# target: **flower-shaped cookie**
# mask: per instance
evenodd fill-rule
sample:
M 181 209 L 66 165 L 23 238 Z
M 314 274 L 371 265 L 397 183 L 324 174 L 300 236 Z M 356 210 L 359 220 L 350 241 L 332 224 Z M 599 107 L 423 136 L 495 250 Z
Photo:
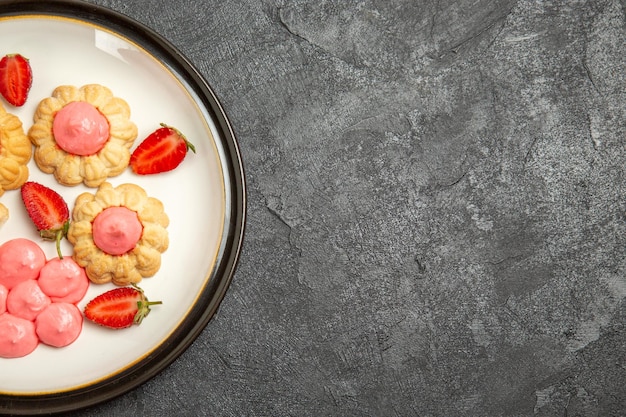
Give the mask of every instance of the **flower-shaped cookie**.
M 113 187 L 109 182 L 103 182 L 94 194 L 86 192 L 78 196 L 72 214 L 72 221 L 68 233 L 68 239 L 74 246 L 73 258 L 81 266 L 85 268 L 87 275 L 91 281 L 98 284 L 111 282 L 121 286 L 139 282 L 144 278 L 153 276 L 159 270 L 161 263 L 161 254 L 168 248 L 169 240 L 166 228 L 169 224 L 169 219 L 160 200 L 148 196 L 145 190 L 137 185 L 128 183 Z
M 17 189 L 29 178 L 29 171 L 27 165 L 32 155 L 32 146 L 23 129 L 22 123 L 18 117 L 6 111 L 4 107 L 0 104 L 0 196 L 7 190 L 12 190 Z
M 88 84 L 79 88 L 74 86 L 60 86 L 55 89 L 50 97 L 45 98 L 39 103 L 34 116 L 34 123 L 27 134 L 35 147 L 34 160 L 43 172 L 53 174 L 59 183 L 70 186 L 82 183 L 90 187 L 97 187 L 108 178 L 121 174 L 128 165 L 130 157 L 130 149 L 137 136 L 137 127 L 130 119 L 130 109 L 126 101 L 113 95 L 110 89 L 98 84 Z

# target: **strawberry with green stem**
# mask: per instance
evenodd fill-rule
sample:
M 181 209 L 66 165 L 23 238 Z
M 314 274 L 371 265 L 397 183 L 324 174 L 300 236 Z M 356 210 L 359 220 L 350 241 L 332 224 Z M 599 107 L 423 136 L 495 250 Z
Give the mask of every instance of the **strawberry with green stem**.
M 99 295 L 93 299 L 85 306 L 84 313 L 86 318 L 101 326 L 116 329 L 128 328 L 134 325 L 139 325 L 151 310 L 150 307 L 154 305 L 162 304 L 162 301 L 149 301 L 146 297 L 142 289 L 133 284 L 133 286 L 116 288 Z
M 60 246 L 61 239 L 66 238 L 70 223 L 68 206 L 62 196 L 55 191 L 39 183 L 32 181 L 28 181 L 22 185 L 21 190 L 22 199 L 29 216 L 37 228 L 41 237 L 47 240 L 54 240 L 59 258 L 63 259 Z
M 156 130 L 143 140 L 141 144 L 133 151 L 129 162 L 132 170 L 136 173 L 142 175 L 155 174 L 170 171 L 176 168 L 184 159 L 189 150 L 195 153 L 195 146 L 177 129 L 161 122 L 161 127 Z

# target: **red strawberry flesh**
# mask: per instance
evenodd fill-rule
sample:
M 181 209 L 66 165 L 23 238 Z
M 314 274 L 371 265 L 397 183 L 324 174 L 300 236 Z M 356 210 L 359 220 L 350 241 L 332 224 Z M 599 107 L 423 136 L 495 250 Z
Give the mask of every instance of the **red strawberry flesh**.
M 147 300 L 142 290 L 137 287 L 121 287 L 106 292 L 96 297 L 87 304 L 84 311 L 87 318 L 97 324 L 106 327 L 117 329 L 127 328 L 135 324 L 140 324 L 150 311 L 150 305 L 162 304 L 160 301 L 151 302 Z
M 69 226 L 69 210 L 67 205 L 63 198 L 55 191 L 37 182 L 29 181 L 22 185 L 21 192 L 23 201 L 29 216 L 39 231 L 42 238 L 56 241 L 58 254 L 61 259 L 60 242 L 67 234 Z
M 134 172 L 142 175 L 153 174 L 170 171 L 176 168 L 184 159 L 189 149 L 195 153 L 195 147 L 186 138 L 182 133 L 173 127 L 161 124 L 162 127 L 156 130 L 147 137 L 135 150 L 131 156 L 130 165 Z
M 32 85 L 32 70 L 28 59 L 19 54 L 7 54 L 0 61 L 0 92 L 7 101 L 11 104 L 18 107 L 24 105 L 28 97 L 28 94 Z

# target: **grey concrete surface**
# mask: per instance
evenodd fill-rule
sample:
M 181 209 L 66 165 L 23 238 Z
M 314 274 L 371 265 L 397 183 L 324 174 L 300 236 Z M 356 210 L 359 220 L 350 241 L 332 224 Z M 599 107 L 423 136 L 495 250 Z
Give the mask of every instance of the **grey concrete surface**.
M 622 0 L 456 0 L 287 1 L 94 0 L 155 29 L 183 52 L 211 84 L 235 126 L 245 163 L 249 196 L 247 233 L 240 265 L 218 314 L 192 346 L 166 370 L 137 389 L 79 415 L 286 416 L 626 416 L 626 168 L 626 2 Z

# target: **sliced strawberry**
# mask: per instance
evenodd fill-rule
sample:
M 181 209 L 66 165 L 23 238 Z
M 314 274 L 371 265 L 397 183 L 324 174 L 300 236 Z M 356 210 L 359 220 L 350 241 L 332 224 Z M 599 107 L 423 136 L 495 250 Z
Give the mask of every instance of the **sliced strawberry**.
M 183 161 L 189 149 L 195 153 L 195 147 L 186 138 L 181 132 L 174 128 L 161 123 L 162 128 L 159 128 L 149 135 L 135 150 L 132 154 L 130 160 L 130 166 L 135 173 L 143 175 L 160 173 L 173 170 Z
M 90 320 L 99 325 L 115 329 L 128 328 L 134 324 L 139 325 L 145 317 L 149 314 L 151 305 L 163 304 L 161 301 L 150 302 L 145 296 L 142 290 L 136 286 L 131 287 L 121 287 L 110 290 L 96 297 L 87 304 L 84 311 L 86 317 Z
M 29 216 L 37 228 L 42 238 L 56 241 L 56 245 L 59 258 L 63 259 L 60 248 L 60 242 L 67 234 L 70 222 L 69 217 L 69 210 L 67 205 L 63 198 L 55 191 L 41 184 L 32 181 L 28 181 L 22 185 L 21 190 L 22 199 Z
M 32 83 L 33 78 L 32 74 L 32 70 L 28 59 L 19 54 L 7 54 L 0 61 L 0 92 L 5 99 L 11 104 L 18 107 L 24 105 L 27 99 Z

